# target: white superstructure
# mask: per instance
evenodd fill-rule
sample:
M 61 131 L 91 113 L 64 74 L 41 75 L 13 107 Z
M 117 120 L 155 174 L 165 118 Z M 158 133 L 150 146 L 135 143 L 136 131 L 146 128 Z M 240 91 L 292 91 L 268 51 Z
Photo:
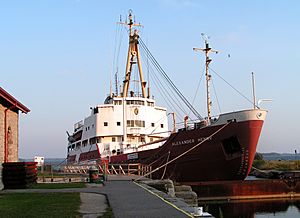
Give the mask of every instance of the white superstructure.
M 112 97 L 108 96 L 103 105 L 98 105 L 91 109 L 91 115 L 74 125 L 74 134 L 69 137 L 68 154 L 69 158 L 73 156 L 73 161 L 78 162 L 93 160 L 93 159 L 104 158 L 119 154 L 156 148 L 161 145 L 163 139 L 169 136 L 167 114 L 166 109 L 155 105 L 154 99 L 139 97 L 136 96 L 123 98 L 124 97 Z
M 98 105 L 91 109 L 91 115 L 74 125 L 74 133 L 68 137 L 68 162 L 82 162 L 104 158 L 108 158 L 115 155 L 130 153 L 138 151 L 153 149 L 159 147 L 166 139 L 169 136 L 167 114 L 166 109 L 155 105 L 155 100 L 150 97 L 150 89 L 148 86 L 148 93 L 146 93 L 146 87 L 147 83 L 144 79 L 142 69 L 138 44 L 139 35 L 137 30 L 132 28 L 141 25 L 134 22 L 130 11 L 128 22 L 124 23 L 120 22 L 120 24 L 128 26 L 129 31 L 129 43 L 125 75 L 123 83 L 123 91 L 119 94 L 115 94 L 111 93 L 106 99 L 102 105 Z M 139 71 L 139 82 L 141 89 L 137 91 L 130 89 L 131 75 L 134 67 Z

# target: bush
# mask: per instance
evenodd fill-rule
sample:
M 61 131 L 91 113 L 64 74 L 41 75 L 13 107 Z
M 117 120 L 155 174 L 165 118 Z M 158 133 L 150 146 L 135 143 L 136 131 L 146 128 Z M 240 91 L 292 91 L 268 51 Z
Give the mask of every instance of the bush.
M 256 152 L 254 159 L 255 160 L 263 160 L 263 155 L 260 153 Z

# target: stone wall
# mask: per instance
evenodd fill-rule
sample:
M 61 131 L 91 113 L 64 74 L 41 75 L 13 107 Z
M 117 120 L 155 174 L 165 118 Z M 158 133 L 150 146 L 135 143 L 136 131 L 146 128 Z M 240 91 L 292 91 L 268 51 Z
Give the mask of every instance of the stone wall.
M 5 108 L 0 104 L 0 162 L 1 166 L 4 160 L 4 112 Z
M 7 137 L 8 143 L 8 161 L 10 162 L 14 162 L 18 161 L 18 113 L 14 112 L 15 111 L 8 110 L 7 113 L 7 123 L 8 139 Z M 0 166 L 1 164 L 0 170 L 0 178 L 2 174 L 2 164 L 4 161 L 4 136 L 5 134 L 4 127 L 5 109 L 7 108 L 0 104 Z M 0 191 L 2 186 L 1 182 L 0 183 Z M 1 178 L 0 179 L 2 182 Z

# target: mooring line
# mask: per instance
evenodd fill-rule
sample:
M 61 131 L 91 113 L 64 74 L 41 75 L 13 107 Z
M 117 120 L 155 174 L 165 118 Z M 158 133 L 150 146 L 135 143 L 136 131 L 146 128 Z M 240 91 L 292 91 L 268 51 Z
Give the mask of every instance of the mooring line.
M 211 138 L 222 130 L 231 123 L 231 121 L 227 123 L 223 126 L 208 137 L 207 137 L 202 141 L 197 144 L 180 155 L 176 157 L 170 161 L 158 167 L 150 172 L 149 172 L 142 176 L 134 180 L 136 181 L 140 180 L 140 179 L 145 177 L 157 171 L 163 167 L 164 167 L 169 164 L 173 162 L 186 154 L 193 150 L 197 147 L 205 142 L 209 139 Z
M 155 196 L 159 198 L 166 203 L 173 207 L 179 211 L 183 213 L 189 217 L 194 218 L 194 216 L 193 216 L 189 213 L 178 207 L 165 199 L 157 194 L 148 189 L 134 181 L 132 182 L 137 185 L 150 193 Z

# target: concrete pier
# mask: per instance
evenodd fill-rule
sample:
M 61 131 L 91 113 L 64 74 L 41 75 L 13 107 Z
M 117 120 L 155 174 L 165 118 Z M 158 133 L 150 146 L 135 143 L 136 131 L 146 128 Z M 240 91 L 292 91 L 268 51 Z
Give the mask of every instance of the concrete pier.
M 176 217 L 181 218 L 192 217 L 177 209 L 171 205 L 165 202 L 161 199 L 147 191 L 131 181 L 125 181 L 127 180 L 119 181 L 115 180 L 113 181 L 108 181 L 103 188 L 103 192 L 107 195 L 110 205 L 113 209 L 113 212 L 116 218 L 138 218 L 142 217 L 146 218 L 163 217 L 169 218 L 170 217 Z
M 105 181 L 105 185 L 88 183 L 86 188 L 49 189 L 17 189 L 13 190 L 9 189 L 0 191 L 0 194 L 19 193 L 29 193 L 70 192 L 77 192 L 81 193 L 81 200 L 82 204 L 79 210 L 83 217 L 98 217 L 102 215 L 107 207 L 111 207 L 115 218 L 165 218 L 169 218 L 173 217 L 180 218 L 192 217 L 193 208 L 183 201 L 179 199 L 175 199 L 168 195 L 146 185 L 137 183 L 131 180 L 135 177 L 127 176 L 109 176 L 107 181 Z

